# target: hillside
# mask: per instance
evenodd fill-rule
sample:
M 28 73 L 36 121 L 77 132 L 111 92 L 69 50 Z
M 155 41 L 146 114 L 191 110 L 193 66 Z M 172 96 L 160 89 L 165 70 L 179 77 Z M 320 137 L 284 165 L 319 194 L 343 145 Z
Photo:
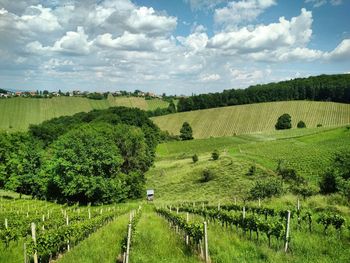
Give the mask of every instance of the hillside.
M 319 123 L 324 127 L 328 127 L 344 125 L 350 123 L 350 105 L 330 102 L 294 101 L 289 101 L 285 102 L 276 102 L 253 104 L 218 108 L 179 113 L 151 118 L 162 130 L 166 130 L 173 134 L 178 134 L 183 122 L 188 121 L 192 127 L 195 138 L 203 138 L 227 136 L 269 131 L 273 131 L 278 117 L 284 113 L 289 113 L 292 118 L 292 124 L 294 128 L 299 120 L 305 121 L 307 127 L 316 127 Z
M 110 107 L 117 106 L 136 107 L 145 110 L 153 110 L 158 107 L 163 108 L 167 107 L 168 103 L 159 99 L 147 100 L 137 97 L 115 97 L 109 96 L 107 100 L 94 100 L 81 97 L 55 97 L 51 99 L 18 98 L 4 99 L 0 99 L 0 130 L 7 130 L 11 131 L 24 130 L 28 128 L 29 124 L 37 124 L 49 119 L 56 117 L 68 115 L 72 115 L 79 112 L 87 112 L 96 109 L 106 109 Z

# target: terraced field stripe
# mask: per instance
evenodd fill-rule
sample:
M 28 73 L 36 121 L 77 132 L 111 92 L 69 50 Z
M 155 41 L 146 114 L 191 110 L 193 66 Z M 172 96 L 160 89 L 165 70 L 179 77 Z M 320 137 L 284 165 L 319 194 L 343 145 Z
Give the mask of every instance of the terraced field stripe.
M 120 253 L 121 249 L 120 243 L 123 238 L 124 237 L 129 218 L 128 213 L 116 219 L 100 229 L 85 240 L 81 242 L 75 247 L 74 247 L 60 259 L 56 262 L 63 263 L 97 263 L 115 263 L 117 258 Z
M 199 259 L 186 249 L 184 241 L 180 236 L 170 229 L 168 223 L 162 218 L 158 216 L 152 211 L 148 212 L 144 211 L 137 227 L 137 236 L 135 236 L 134 244 L 131 252 L 130 261 L 140 263 L 190 263 L 201 262 Z

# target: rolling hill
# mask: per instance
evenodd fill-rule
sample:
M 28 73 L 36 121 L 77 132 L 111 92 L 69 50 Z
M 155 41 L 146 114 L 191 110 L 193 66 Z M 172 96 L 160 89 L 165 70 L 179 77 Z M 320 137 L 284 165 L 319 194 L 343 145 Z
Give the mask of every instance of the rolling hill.
M 292 126 L 296 127 L 297 122 L 301 120 L 305 122 L 307 127 L 316 127 L 319 123 L 324 127 L 331 127 L 345 125 L 350 123 L 350 105 L 338 103 L 330 102 L 298 101 L 288 101 L 284 102 L 274 102 L 225 107 L 185 112 L 162 116 L 151 118 L 162 130 L 168 131 L 172 134 L 178 134 L 183 122 L 189 122 L 193 130 L 193 134 L 195 138 L 203 138 L 229 136 L 241 134 L 247 134 L 259 132 L 273 131 L 278 117 L 284 113 L 289 113 L 292 118 Z
M 57 97 L 50 99 L 20 98 L 2 99 L 0 101 L 0 130 L 14 131 L 21 130 L 26 130 L 30 124 L 37 124 L 49 119 L 56 117 L 68 115 L 72 115 L 79 112 L 87 112 L 96 109 L 106 109 L 110 107 L 117 106 L 136 107 L 145 110 L 153 110 L 158 107 L 163 108 L 167 107 L 168 103 L 159 99 L 145 100 L 144 98 L 134 97 L 116 97 L 110 96 L 105 100 L 94 100 L 81 97 Z

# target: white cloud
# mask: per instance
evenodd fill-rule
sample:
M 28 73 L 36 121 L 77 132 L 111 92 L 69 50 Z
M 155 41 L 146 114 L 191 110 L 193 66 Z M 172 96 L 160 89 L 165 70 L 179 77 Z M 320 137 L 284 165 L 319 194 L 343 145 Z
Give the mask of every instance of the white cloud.
M 258 16 L 264 12 L 264 10 L 276 4 L 276 0 L 242 0 L 240 1 L 235 1 L 229 2 L 227 6 L 222 8 L 216 9 L 214 16 L 215 23 L 228 27 L 228 28 L 237 26 L 246 22 L 251 22 L 255 20 Z
M 317 7 L 316 8 L 327 4 L 328 3 L 332 4 L 330 5 L 336 6 L 341 5 L 343 1 L 341 0 L 305 0 L 305 3 L 309 3 L 313 5 L 313 7 Z
M 333 51 L 329 52 L 326 53 L 325 56 L 327 59 L 336 60 L 349 60 L 350 58 L 350 39 L 346 39 L 342 41 Z
M 312 33 L 311 27 L 312 23 L 312 13 L 302 8 L 301 13 L 298 17 L 294 17 L 289 21 L 282 17 L 279 19 L 279 23 L 274 23 L 267 25 L 259 25 L 251 30 L 247 26 L 240 29 L 227 32 L 221 32 L 213 36 L 208 43 L 208 47 L 216 49 L 226 50 L 230 50 L 237 53 L 244 53 L 257 52 L 265 50 L 274 50 L 280 47 L 300 46 L 302 47 L 306 45 L 310 40 Z
M 220 80 L 221 78 L 222 77 L 218 74 L 204 74 L 200 76 L 200 81 L 204 82 L 208 82 Z
M 200 10 L 212 9 L 218 5 L 224 2 L 228 2 L 230 0 L 183 0 L 187 3 L 190 4 L 191 9 L 195 11 Z
M 86 35 L 83 27 L 77 27 L 77 31 L 69 31 L 60 39 L 55 42 L 53 46 L 42 46 L 41 42 L 36 41 L 32 42 L 27 45 L 27 50 L 30 52 L 43 54 L 48 51 L 53 52 L 57 52 L 64 53 L 70 55 L 85 55 L 89 53 L 92 43 L 88 41 L 88 36 Z

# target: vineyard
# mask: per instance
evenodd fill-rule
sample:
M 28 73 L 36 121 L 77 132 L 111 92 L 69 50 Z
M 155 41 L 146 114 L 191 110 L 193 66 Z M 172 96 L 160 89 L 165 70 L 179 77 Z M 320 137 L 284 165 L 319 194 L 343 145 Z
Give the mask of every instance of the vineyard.
M 347 246 L 350 235 L 350 226 L 343 216 L 334 212 L 328 211 L 318 212 L 301 208 L 298 200 L 298 205 L 290 210 L 276 209 L 259 206 L 247 206 L 234 204 L 217 206 L 207 205 L 203 203 L 181 204 L 156 209 L 157 213 L 168 221 L 175 232 L 180 234 L 186 244 L 192 248 L 193 253 L 198 253 L 203 259 L 203 252 L 205 258 L 210 257 L 213 262 L 221 262 L 222 252 L 215 247 L 220 245 L 217 240 L 218 236 L 223 233 L 218 233 L 218 229 L 226 235 L 230 235 L 238 237 L 242 242 L 249 242 L 256 246 L 272 251 L 283 257 L 290 253 L 295 257 L 304 253 L 307 258 L 308 252 L 297 250 L 301 247 L 311 245 L 306 243 L 307 236 L 312 236 L 313 239 L 330 244 L 334 242 L 338 243 L 341 247 Z M 215 231 L 210 231 L 206 238 L 209 239 L 209 249 L 207 252 L 203 242 L 208 246 L 205 241 L 205 233 L 204 229 L 208 223 L 208 229 L 215 229 Z M 345 255 L 342 259 L 349 258 L 350 255 Z M 208 252 L 210 256 L 204 254 Z
M 289 101 L 287 102 L 277 102 L 253 104 L 227 107 L 178 113 L 169 115 L 152 118 L 153 120 L 162 130 L 166 130 L 173 134 L 178 134 L 183 122 L 188 121 L 193 129 L 193 134 L 196 139 L 214 137 L 218 137 L 269 131 L 273 131 L 277 118 L 284 113 L 289 113 L 292 117 L 292 125 L 294 128 L 299 120 L 303 120 L 309 128 L 315 128 L 319 123 L 324 127 L 328 127 L 345 125 L 350 123 L 350 106 L 346 104 L 327 102 Z
M 0 112 L 2 113 L 0 116 L 0 130 L 15 131 L 21 130 L 22 131 L 27 129 L 30 124 L 37 124 L 56 117 L 72 115 L 79 112 L 87 112 L 96 109 L 105 109 L 116 106 L 136 107 L 145 110 L 153 110 L 158 107 L 163 108 L 167 107 L 168 103 L 160 99 L 145 100 L 144 98 L 138 97 L 116 97 L 110 96 L 104 100 L 96 100 L 79 97 L 62 97 L 56 97 L 49 99 L 23 98 L 0 99 Z
M 13 247 L 25 252 L 22 261 L 29 262 L 32 260 L 42 262 L 48 262 L 74 247 L 99 229 L 120 216 L 128 212 L 128 207 L 114 206 L 113 205 L 101 207 L 62 206 L 41 201 L 21 200 L 1 200 L 0 219 L 4 223 L 0 225 L 0 238 L 5 254 L 0 256 L 0 258 L 17 258 L 16 254 L 12 255 L 7 253 L 11 253 Z

